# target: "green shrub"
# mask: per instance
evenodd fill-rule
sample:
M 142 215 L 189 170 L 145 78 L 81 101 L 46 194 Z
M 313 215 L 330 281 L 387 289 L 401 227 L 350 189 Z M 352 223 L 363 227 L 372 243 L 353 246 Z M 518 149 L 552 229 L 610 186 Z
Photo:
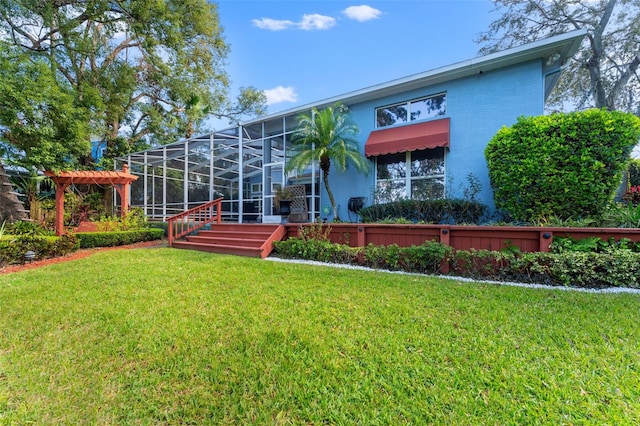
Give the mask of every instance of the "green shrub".
M 434 241 L 427 242 L 419 246 L 401 247 L 396 245 L 384 246 L 370 246 L 355 248 L 325 241 L 291 238 L 274 243 L 276 254 L 286 258 L 296 258 L 333 263 L 358 264 L 373 268 L 432 274 L 439 273 L 443 262 L 449 262 L 450 274 L 477 279 L 518 282 L 589 288 L 623 287 L 640 288 L 640 253 L 632 251 L 634 245 L 628 241 L 584 241 L 580 250 L 587 249 L 600 251 L 571 251 L 565 248 L 571 245 L 571 239 L 564 240 L 565 251 L 558 253 L 523 253 L 512 250 L 493 251 L 485 250 L 456 250 Z
M 628 165 L 628 185 L 631 187 L 635 187 L 640 186 L 640 160 L 636 159 L 631 159 Z
M 274 242 L 274 247 L 277 254 L 285 258 L 295 258 L 316 261 L 344 264 L 352 264 L 356 263 L 360 253 L 360 249 L 341 244 L 335 244 L 328 241 L 313 239 L 306 240 L 302 238 L 290 238 L 286 240 Z
M 41 236 L 30 234 L 24 234 L 7 238 L 6 236 L 0 242 L 0 265 L 11 264 L 21 264 L 26 262 L 25 254 L 30 251 L 34 254 L 33 260 L 40 260 L 48 258 L 63 256 L 75 250 L 79 247 L 78 240 L 74 234 L 66 234 L 59 237 L 45 236 Z
M 457 250 L 453 251 L 449 258 L 450 274 L 477 279 L 501 280 L 505 272 L 504 270 L 508 267 L 516 256 L 516 253 L 509 251 L 495 251 L 470 249 L 472 250 Z
M 629 250 L 614 250 L 599 253 L 593 252 L 568 252 L 560 254 L 550 253 L 525 253 L 514 259 L 512 263 L 508 269 L 503 270 L 503 278 L 527 282 L 535 282 L 563 286 L 590 288 L 625 287 L 630 288 L 640 288 L 640 253 L 636 253 Z
M 149 228 L 162 229 L 165 237 L 168 237 L 168 224 L 169 223 L 165 222 L 151 221 L 153 222 L 147 222 L 147 227 Z
M 442 262 L 448 257 L 452 250 L 451 248 L 434 241 L 426 242 L 420 246 L 400 247 L 394 244 L 387 246 L 378 246 L 371 244 L 365 247 L 354 248 L 347 245 L 333 243 L 316 239 L 290 238 L 284 241 L 274 242 L 276 254 L 285 258 L 296 258 L 333 263 L 356 264 L 378 269 L 396 270 L 420 273 L 438 273 Z
M 479 202 L 459 199 L 440 199 L 438 200 L 404 200 L 381 204 L 376 204 L 362 209 L 359 213 L 364 223 L 380 223 L 391 218 L 398 223 L 435 223 L 458 224 L 480 224 L 488 210 L 487 206 Z
M 124 245 L 160 239 L 164 236 L 164 230 L 160 229 L 145 228 L 126 231 L 97 232 L 81 233 L 77 234 L 81 248 L 106 247 Z
M 26 221 L 18 221 L 6 226 L 5 232 L 8 234 L 17 235 L 51 235 L 51 232 L 50 232 L 40 225 L 34 222 Z
M 612 203 L 609 207 L 603 214 L 601 220 L 602 225 L 606 227 L 631 228 L 640 228 L 640 204 L 628 203 L 629 204 L 617 203 Z
M 147 228 L 148 226 L 147 218 L 144 214 L 144 210 L 138 207 L 129 210 L 124 218 L 109 216 L 102 216 L 97 223 L 96 221 L 98 230 L 105 232 L 110 231 L 123 231 Z
M 532 222 L 551 215 L 564 219 L 573 218 L 599 217 L 611 202 L 621 180 L 621 174 L 624 169 L 630 153 L 640 137 L 640 119 L 634 115 L 621 112 L 592 109 L 588 111 L 535 117 L 520 117 L 514 126 L 502 128 L 489 143 L 485 151 L 496 207 L 505 210 L 514 219 Z
M 550 248 L 552 253 L 581 252 L 593 252 L 597 253 L 624 250 L 628 250 L 636 252 L 640 252 L 640 243 L 636 243 L 627 238 L 623 238 L 617 241 L 613 238 L 605 240 L 595 236 L 583 238 L 578 240 L 572 237 L 561 237 L 555 236 Z

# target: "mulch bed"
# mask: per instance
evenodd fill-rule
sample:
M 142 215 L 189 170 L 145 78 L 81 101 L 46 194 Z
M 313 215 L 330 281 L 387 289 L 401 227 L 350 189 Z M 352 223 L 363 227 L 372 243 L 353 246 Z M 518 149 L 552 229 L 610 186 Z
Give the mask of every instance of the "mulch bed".
M 7 274 L 40 267 L 53 264 L 89 257 L 98 252 L 113 250 L 125 250 L 143 248 L 150 248 L 167 247 L 167 240 L 156 240 L 128 245 L 111 247 L 104 247 L 78 250 L 74 252 L 64 256 L 40 260 L 20 265 L 9 265 L 4 267 L 0 267 L 0 274 Z

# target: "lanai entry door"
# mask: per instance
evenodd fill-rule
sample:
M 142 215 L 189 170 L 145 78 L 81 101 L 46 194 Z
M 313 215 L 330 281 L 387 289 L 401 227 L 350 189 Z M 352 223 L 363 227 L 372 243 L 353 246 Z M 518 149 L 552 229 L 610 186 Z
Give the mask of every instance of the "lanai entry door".
M 264 165 L 263 182 L 263 198 L 262 202 L 263 220 L 264 223 L 278 223 L 282 222 L 275 205 L 275 195 L 279 188 L 285 185 L 285 181 L 284 162 L 276 162 L 274 163 L 268 163 Z

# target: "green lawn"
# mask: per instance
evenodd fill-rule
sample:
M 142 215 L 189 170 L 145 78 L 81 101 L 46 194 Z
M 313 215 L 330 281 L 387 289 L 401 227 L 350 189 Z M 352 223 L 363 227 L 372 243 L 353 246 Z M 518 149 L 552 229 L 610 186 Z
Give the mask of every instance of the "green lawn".
M 282 263 L 162 248 L 100 252 L 86 259 L 0 276 L 0 424 L 446 424 L 640 424 L 640 295 L 631 294 L 595 294 L 459 283 L 443 279 Z

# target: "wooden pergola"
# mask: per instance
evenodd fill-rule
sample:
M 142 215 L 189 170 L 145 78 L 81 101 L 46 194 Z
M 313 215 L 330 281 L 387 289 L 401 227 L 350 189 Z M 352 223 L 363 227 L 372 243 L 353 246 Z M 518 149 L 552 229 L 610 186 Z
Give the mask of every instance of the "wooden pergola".
M 122 171 L 61 171 L 57 172 L 45 171 L 45 175 L 51 178 L 56 185 L 56 210 L 55 229 L 56 235 L 61 236 L 64 232 L 64 194 L 68 186 L 72 184 L 85 184 L 108 185 L 113 186 L 117 191 L 121 199 L 121 216 L 124 217 L 127 212 L 129 204 L 129 185 L 139 177 L 128 173 L 128 165 L 125 164 Z

